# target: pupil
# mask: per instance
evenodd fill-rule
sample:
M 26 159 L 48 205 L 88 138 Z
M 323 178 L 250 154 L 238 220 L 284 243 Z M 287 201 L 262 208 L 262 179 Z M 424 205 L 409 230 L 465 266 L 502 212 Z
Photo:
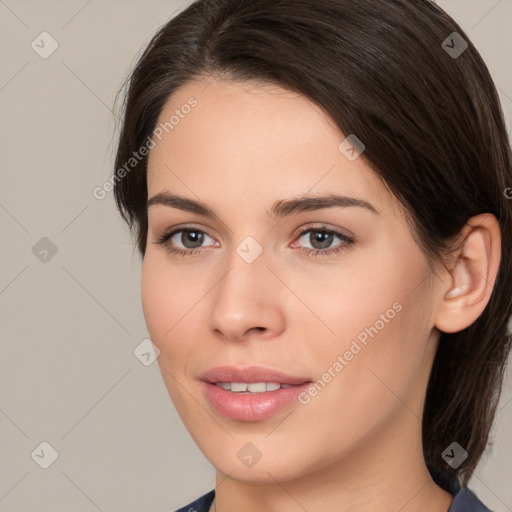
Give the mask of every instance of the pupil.
M 193 248 L 200 247 L 203 241 L 204 234 L 197 231 L 184 231 L 182 235 L 182 242 L 186 248 Z
M 310 241 L 313 247 L 318 249 L 327 248 L 331 245 L 333 235 L 324 231 L 318 231 L 314 232 L 311 232 L 310 237 Z M 314 246 L 317 242 L 320 246 Z

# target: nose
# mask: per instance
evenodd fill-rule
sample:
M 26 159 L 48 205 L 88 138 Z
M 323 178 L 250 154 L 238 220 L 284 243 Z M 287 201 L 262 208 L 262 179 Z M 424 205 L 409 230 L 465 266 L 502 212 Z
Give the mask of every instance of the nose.
M 283 308 L 283 285 L 271 270 L 267 266 L 267 262 L 263 252 L 252 264 L 245 261 L 235 252 L 230 259 L 228 268 L 211 294 L 211 311 L 209 319 L 209 327 L 215 336 L 234 341 L 242 341 L 249 338 L 268 339 L 279 335 L 285 329 L 285 316 Z

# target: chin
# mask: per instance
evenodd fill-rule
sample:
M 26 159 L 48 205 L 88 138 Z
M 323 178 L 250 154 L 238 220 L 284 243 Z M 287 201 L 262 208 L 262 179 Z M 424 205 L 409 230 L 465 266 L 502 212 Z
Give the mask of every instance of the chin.
M 266 449 L 262 447 L 258 450 L 250 441 L 237 441 L 233 439 L 233 447 L 222 444 L 220 451 L 208 450 L 202 450 L 212 465 L 221 473 L 232 479 L 248 483 L 269 484 L 275 484 L 276 480 L 280 482 L 287 482 L 308 474 L 312 469 L 306 461 L 295 458 L 284 457 L 277 449 L 270 446 Z M 285 447 L 285 453 L 291 454 L 296 450 L 292 447 Z M 249 459 L 252 452 L 254 459 Z M 272 453 L 264 452 L 268 450 Z

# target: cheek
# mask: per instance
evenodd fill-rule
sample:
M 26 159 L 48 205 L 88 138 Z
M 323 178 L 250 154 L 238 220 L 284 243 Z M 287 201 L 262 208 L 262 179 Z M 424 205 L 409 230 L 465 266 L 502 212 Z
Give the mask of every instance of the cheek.
M 157 360 L 162 376 L 171 399 L 181 415 L 189 405 L 181 390 L 186 383 L 188 364 L 192 358 L 194 346 L 191 340 L 193 336 L 191 322 L 186 323 L 190 318 L 189 312 L 196 301 L 186 282 L 170 270 L 165 261 L 160 261 L 158 256 L 151 253 L 146 253 L 141 272 L 141 299 L 146 325 L 152 341 L 160 349 L 160 354 Z
M 157 258 L 152 255 L 148 255 L 143 262 L 141 277 L 141 301 L 146 324 L 151 340 L 160 350 L 158 361 L 163 378 L 174 401 L 174 384 L 171 375 L 177 377 L 184 373 L 193 348 L 190 338 L 191 334 L 189 330 L 190 326 L 187 322 L 190 316 L 189 312 L 195 302 L 189 290 L 180 279 L 173 275 L 168 266 L 159 262 Z
M 193 271 L 187 269 L 183 266 L 169 264 L 165 256 L 154 252 L 147 253 L 142 265 L 141 280 L 141 302 L 148 331 L 152 341 L 160 350 L 158 361 L 164 379 L 174 401 L 176 392 L 173 377 L 181 381 L 190 379 L 190 364 L 196 361 L 202 350 L 201 340 L 205 340 L 204 321 L 199 320 L 198 315 L 203 315 L 204 298 L 211 286 L 201 269 L 197 268 Z
M 381 252 L 378 266 L 374 260 L 362 261 L 358 272 L 344 275 L 344 279 L 323 285 L 323 306 L 320 300 L 316 305 L 322 313 L 322 320 L 336 333 L 329 336 L 333 343 L 323 344 L 323 349 L 319 353 L 317 369 L 320 373 L 329 371 L 337 360 L 338 356 L 342 357 L 343 370 L 337 365 L 339 378 L 335 378 L 338 384 L 331 387 L 332 400 L 338 392 L 343 400 L 352 401 L 340 391 L 352 390 L 353 398 L 377 404 L 390 392 L 386 388 L 386 383 L 392 389 L 406 393 L 406 389 L 413 384 L 414 378 L 423 364 L 423 357 L 430 329 L 428 322 L 431 315 L 427 275 L 429 271 L 419 253 L 409 253 L 409 261 L 396 264 L 396 254 Z
M 157 344 L 161 343 L 165 345 L 179 332 L 182 322 L 186 321 L 188 313 L 197 301 L 197 294 L 201 292 L 191 285 L 191 279 L 181 272 L 172 269 L 160 255 L 147 254 L 142 265 L 141 280 L 141 298 L 143 311 L 147 326 L 153 340 Z
M 341 348 L 357 337 L 363 342 L 370 337 L 368 329 L 375 333 L 374 326 L 379 333 L 389 331 L 389 325 L 396 322 L 396 317 L 400 315 L 397 311 L 403 303 L 407 294 L 411 291 L 413 282 L 416 278 L 405 272 L 403 267 L 398 268 L 391 258 L 387 262 L 382 255 L 377 264 L 374 255 L 370 258 L 358 257 L 358 261 L 351 265 L 350 271 L 342 271 L 334 274 L 321 283 L 320 291 L 314 294 L 307 293 L 307 288 L 311 286 L 311 281 L 304 283 L 303 294 L 307 297 L 312 309 L 318 311 L 319 315 L 331 331 L 330 338 Z
M 168 322 L 172 313 L 172 308 L 170 304 L 168 308 L 165 307 L 169 295 L 168 287 L 162 281 L 162 274 L 151 255 L 146 253 L 142 266 L 141 279 L 141 299 L 143 311 L 146 323 L 153 342 L 160 347 L 160 342 L 166 331 L 165 325 L 169 328 Z
M 410 287 L 405 286 L 400 289 L 395 288 L 393 293 L 383 293 L 369 303 L 364 303 L 363 312 L 354 309 L 347 319 L 350 331 L 343 339 L 343 352 L 339 351 L 344 360 L 344 367 L 336 384 L 332 389 L 331 401 L 343 403 L 344 414 L 340 414 L 339 420 L 342 421 L 346 414 L 353 415 L 368 423 L 382 421 L 405 406 L 419 415 L 419 399 L 424 372 L 428 362 L 425 358 L 429 333 L 427 322 L 429 308 L 424 304 L 427 290 L 421 286 L 410 294 Z

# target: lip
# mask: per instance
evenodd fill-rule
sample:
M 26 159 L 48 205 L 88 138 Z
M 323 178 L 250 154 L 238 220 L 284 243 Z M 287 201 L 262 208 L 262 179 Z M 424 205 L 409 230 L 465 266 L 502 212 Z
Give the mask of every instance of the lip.
M 312 381 L 310 377 L 292 376 L 284 373 L 280 371 L 268 368 L 254 366 L 243 368 L 238 368 L 230 366 L 220 366 L 209 369 L 198 377 L 199 379 L 209 383 L 222 382 L 243 382 L 247 383 L 266 382 L 275 382 L 283 384 L 296 385 Z
M 248 422 L 262 421 L 276 414 L 284 409 L 297 399 L 298 395 L 310 386 L 312 380 L 306 377 L 292 376 L 276 370 L 260 367 L 237 368 L 225 366 L 210 369 L 201 375 L 201 387 L 205 397 L 217 412 L 230 419 Z M 292 387 L 252 394 L 237 393 L 225 390 L 215 384 L 215 382 L 243 382 L 247 383 L 262 382 L 271 382 L 291 385 Z

